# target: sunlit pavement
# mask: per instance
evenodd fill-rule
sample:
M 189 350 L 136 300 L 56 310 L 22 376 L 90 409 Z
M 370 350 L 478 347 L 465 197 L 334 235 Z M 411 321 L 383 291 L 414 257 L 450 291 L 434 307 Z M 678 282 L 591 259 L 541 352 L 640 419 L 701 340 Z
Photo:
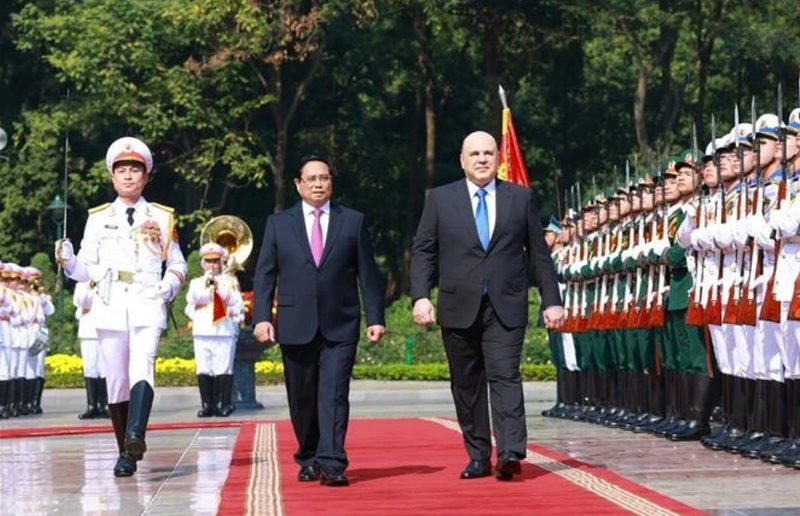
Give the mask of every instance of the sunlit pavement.
M 147 432 L 148 452 L 135 477 L 116 479 L 111 472 L 118 452 L 111 432 L 98 434 L 0 439 L 0 514 L 29 515 L 59 514 L 126 515 L 215 515 L 239 430 L 235 428 L 187 428 Z M 541 418 L 538 413 L 552 404 L 555 388 L 552 383 L 530 383 L 525 386 L 530 440 L 582 461 L 605 467 L 627 478 L 697 508 L 719 515 L 786 516 L 800 514 L 800 472 L 720 452 L 709 452 L 697 443 L 672 443 L 662 439 L 581 423 Z M 351 394 L 352 418 L 428 416 L 455 417 L 448 384 L 440 382 L 390 382 L 354 381 Z M 43 399 L 44 415 L 0 421 L 0 429 L 87 425 L 111 426 L 108 420 L 79 421 L 76 415 L 84 409 L 83 390 L 46 390 Z M 151 423 L 200 423 L 210 421 L 196 418 L 199 400 L 196 388 L 157 388 Z M 227 420 L 286 420 L 288 411 L 282 386 L 259 387 L 257 398 L 266 408 L 256 411 L 238 411 Z M 582 514 L 591 514 L 590 508 L 575 509 Z

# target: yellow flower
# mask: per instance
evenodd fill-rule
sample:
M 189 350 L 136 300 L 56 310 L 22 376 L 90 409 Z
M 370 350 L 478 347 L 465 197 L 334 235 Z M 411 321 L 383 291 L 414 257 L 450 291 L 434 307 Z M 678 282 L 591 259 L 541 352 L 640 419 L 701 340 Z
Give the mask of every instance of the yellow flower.
M 47 373 L 60 374 L 82 373 L 82 362 L 81 357 L 77 355 L 56 354 L 46 356 L 45 363 Z M 174 358 L 160 358 L 156 360 L 156 373 L 194 373 L 196 370 L 195 359 Z M 267 361 L 266 360 L 255 363 L 255 372 L 265 374 L 283 374 L 283 364 L 279 362 Z

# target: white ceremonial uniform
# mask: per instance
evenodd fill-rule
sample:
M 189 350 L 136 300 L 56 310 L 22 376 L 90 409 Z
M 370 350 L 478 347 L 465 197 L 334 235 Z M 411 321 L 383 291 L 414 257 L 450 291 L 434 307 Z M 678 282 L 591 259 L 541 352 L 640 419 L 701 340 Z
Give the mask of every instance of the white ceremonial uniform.
M 46 326 L 45 319 L 55 313 L 55 307 L 49 294 L 42 293 L 40 294 L 31 293 L 30 296 L 33 307 L 31 321 L 29 327 L 29 348 L 32 346 L 36 339 L 40 327 Z M 25 379 L 45 378 L 45 360 L 47 353 L 47 348 L 32 356 L 28 355 Z
M 5 285 L 0 284 L 0 381 L 7 381 L 14 377 L 11 373 L 11 340 L 12 342 L 10 319 L 12 290 Z
M 239 322 L 243 319 L 244 307 L 237 278 L 227 274 L 214 275 L 216 292 L 225 306 L 226 316 L 215 323 L 213 311 L 213 288 L 206 285 L 208 275 L 192 279 L 186 296 L 187 304 L 185 310 L 186 315 L 192 320 L 192 329 L 197 373 L 214 376 L 233 373 L 233 360 L 236 342 L 239 331 Z
M 562 346 L 564 359 L 566 368 L 570 371 L 579 371 L 573 336 L 572 333 L 562 332 Z M 553 260 L 558 272 L 562 275 L 566 272 L 567 264 L 570 248 L 566 245 L 554 253 Z M 569 296 L 568 285 L 563 283 L 559 283 L 559 287 L 562 294 L 562 299 L 568 299 Z
M 785 201 L 779 210 L 775 210 L 769 220 L 770 226 L 777 231 L 777 235 L 781 238 L 780 254 L 777 260 L 777 271 L 774 288 L 774 292 L 777 300 L 782 301 L 781 326 L 780 330 L 783 336 L 782 349 L 782 358 L 784 365 L 786 379 L 796 380 L 800 379 L 800 321 L 787 320 L 789 305 L 793 298 L 795 282 L 800 274 L 800 237 L 798 233 L 800 226 L 800 202 L 795 194 L 788 203 Z M 790 182 L 790 193 L 796 193 L 797 177 Z
M 93 280 L 95 299 L 92 305 L 96 328 L 106 368 L 109 400 L 110 405 L 129 400 L 131 386 L 144 380 L 152 387 L 156 352 L 161 332 L 167 326 L 167 302 L 173 298 L 185 277 L 186 262 L 177 241 L 173 238 L 174 230 L 173 209 L 146 201 L 142 196 L 132 209 L 133 224 L 128 223 L 128 207 L 119 199 L 90 211 L 75 268 L 68 274 L 77 281 Z M 162 263 L 166 270 L 162 278 Z
M 78 321 L 78 336 L 80 343 L 83 372 L 84 378 L 102 378 L 106 376 L 104 363 L 95 326 L 95 313 L 91 310 L 94 299 L 94 293 L 89 287 L 89 282 L 80 282 L 76 284 L 73 299 L 76 310 L 75 316 Z
M 747 228 L 748 236 L 754 239 L 755 243 L 763 251 L 762 269 L 761 276 L 757 279 L 755 289 L 757 308 L 762 306 L 766 292 L 766 283 L 772 276 L 775 268 L 774 241 L 770 236 L 772 229 L 767 222 L 776 206 L 778 187 L 778 183 L 770 183 L 764 186 L 764 209 L 762 214 L 751 215 L 748 219 Z M 753 343 L 753 371 L 756 379 L 783 382 L 784 376 L 783 363 L 781 357 L 781 350 L 784 346 L 784 339 L 780 323 L 776 323 L 757 319 Z

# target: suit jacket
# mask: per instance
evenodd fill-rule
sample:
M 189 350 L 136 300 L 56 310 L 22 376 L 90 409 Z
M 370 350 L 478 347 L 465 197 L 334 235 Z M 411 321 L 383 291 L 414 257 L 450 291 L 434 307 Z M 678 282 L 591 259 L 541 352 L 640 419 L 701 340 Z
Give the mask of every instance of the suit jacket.
M 285 211 L 268 217 L 254 281 L 254 324 L 271 320 L 270 311 L 277 291 L 276 339 L 281 345 L 308 344 L 319 331 L 328 342 L 358 341 L 359 337 L 361 310 L 358 289 L 360 283 L 367 325 L 384 324 L 383 295 L 379 274 L 368 237 L 364 215 L 359 212 L 331 203 L 329 224 L 323 254 L 318 268 L 313 261 L 302 209 L 302 202 Z
M 528 318 L 528 264 L 532 265 L 534 282 L 540 291 L 543 307 L 556 306 L 562 303 L 555 270 L 545 241 L 539 213 L 531 190 L 517 185 L 497 180 L 495 227 L 487 251 L 483 249 L 478 236 L 472 206 L 465 179 L 436 188 L 428 194 L 413 245 L 411 265 L 411 292 L 412 300 L 430 296 L 433 276 L 437 266 L 439 273 L 439 287 L 438 316 L 441 327 L 466 328 L 473 324 L 481 304 L 484 285 L 495 312 L 503 324 L 510 327 L 526 326 Z

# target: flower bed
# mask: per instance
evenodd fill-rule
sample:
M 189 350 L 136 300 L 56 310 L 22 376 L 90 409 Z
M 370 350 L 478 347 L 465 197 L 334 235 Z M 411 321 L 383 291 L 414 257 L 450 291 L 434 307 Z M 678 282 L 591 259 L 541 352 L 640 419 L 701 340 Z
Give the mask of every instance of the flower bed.
M 438 363 L 412 365 L 400 364 L 357 364 L 354 369 L 353 379 L 362 380 L 402 381 L 406 380 L 429 381 L 449 381 L 448 364 Z M 84 384 L 81 359 L 78 355 L 54 354 L 46 357 L 46 386 L 57 388 L 81 388 Z M 197 384 L 195 372 L 195 363 L 193 359 L 173 358 L 161 358 L 156 361 L 155 381 L 158 386 L 193 386 Z M 264 385 L 283 383 L 283 366 L 280 362 L 264 360 L 256 363 L 255 368 L 257 384 Z M 555 381 L 555 368 L 550 364 L 522 364 L 521 371 L 523 381 Z

